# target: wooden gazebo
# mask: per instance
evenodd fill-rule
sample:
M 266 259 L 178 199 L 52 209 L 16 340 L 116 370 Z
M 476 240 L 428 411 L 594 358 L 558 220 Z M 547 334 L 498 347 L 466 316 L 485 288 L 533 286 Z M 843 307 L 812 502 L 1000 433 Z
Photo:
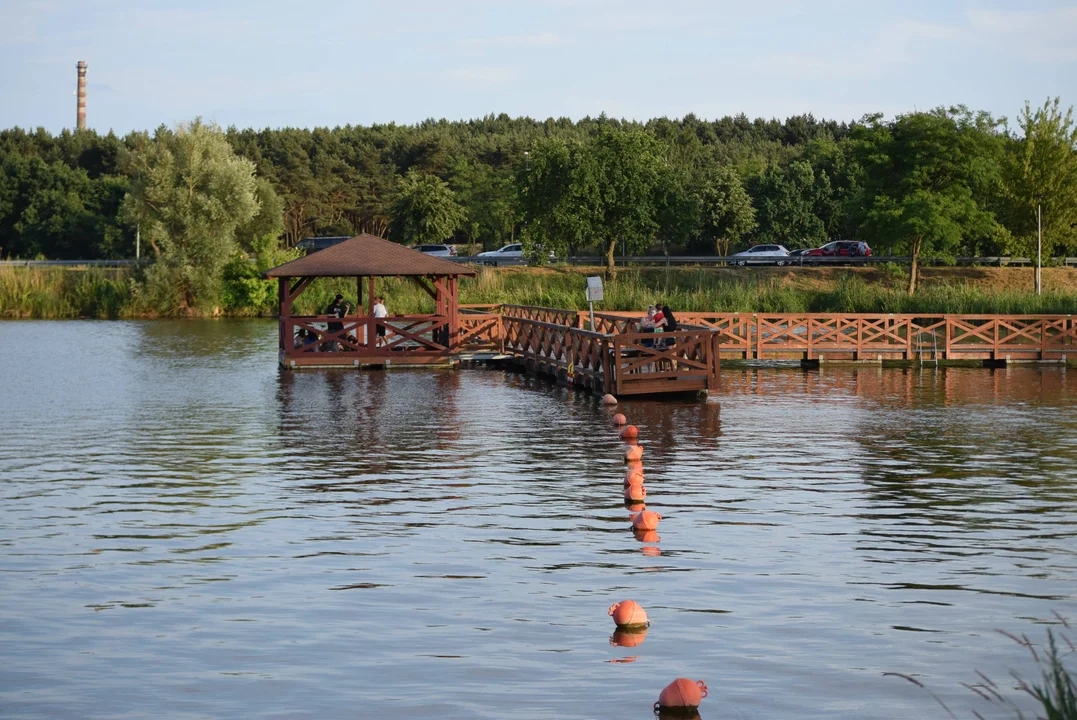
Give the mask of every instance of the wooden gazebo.
M 376 236 L 364 234 L 266 271 L 263 277 L 279 279 L 279 360 L 284 367 L 317 366 L 344 366 L 451 363 L 461 343 L 458 315 L 458 277 L 475 275 L 473 270 L 450 261 L 424 254 Z M 318 277 L 355 277 L 358 308 L 342 319 L 326 315 L 296 316 L 291 312 L 295 301 Z M 375 278 L 389 276 L 410 278 L 434 299 L 434 314 L 374 316 Z M 366 281 L 366 300 L 363 291 L 364 277 Z

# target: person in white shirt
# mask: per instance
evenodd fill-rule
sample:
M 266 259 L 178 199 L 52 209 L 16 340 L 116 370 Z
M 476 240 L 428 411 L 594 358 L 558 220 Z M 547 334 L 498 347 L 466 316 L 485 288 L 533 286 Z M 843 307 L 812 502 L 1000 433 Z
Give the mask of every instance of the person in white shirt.
M 373 308 L 373 312 L 375 319 L 382 319 L 388 317 L 388 312 L 384 302 L 383 296 L 376 296 Z M 385 344 L 386 327 L 382 324 L 378 322 L 376 332 L 377 337 L 376 346 Z

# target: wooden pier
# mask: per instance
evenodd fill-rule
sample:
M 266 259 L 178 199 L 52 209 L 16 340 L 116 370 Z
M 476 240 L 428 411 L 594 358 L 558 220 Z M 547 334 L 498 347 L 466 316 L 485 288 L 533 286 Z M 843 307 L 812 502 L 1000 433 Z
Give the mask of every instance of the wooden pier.
M 562 381 L 617 396 L 711 391 L 717 389 L 719 380 L 718 332 L 710 328 L 686 326 L 683 330 L 666 333 L 635 333 L 635 323 L 606 323 L 600 332 L 580 328 L 581 318 L 578 312 L 534 307 L 502 306 L 502 352 L 511 356 L 530 370 L 551 375 Z
M 431 365 L 453 365 L 468 359 L 503 359 L 595 392 L 630 395 L 712 391 L 718 387 L 721 359 L 752 360 L 848 361 L 861 363 L 982 361 L 990 363 L 1029 362 L 1065 363 L 1077 359 L 1077 319 L 1071 315 L 929 315 L 891 314 L 678 313 L 679 331 L 668 333 L 639 333 L 640 313 L 594 312 L 594 328 L 586 311 L 506 305 L 458 305 L 458 277 L 474 272 L 367 234 L 265 272 L 280 281 L 279 361 L 285 368 Z M 352 315 L 293 316 L 293 303 L 315 277 L 354 277 L 359 297 L 366 284 L 366 303 Z M 434 313 L 380 317 L 374 313 L 375 281 L 378 276 L 409 277 L 434 298 Z

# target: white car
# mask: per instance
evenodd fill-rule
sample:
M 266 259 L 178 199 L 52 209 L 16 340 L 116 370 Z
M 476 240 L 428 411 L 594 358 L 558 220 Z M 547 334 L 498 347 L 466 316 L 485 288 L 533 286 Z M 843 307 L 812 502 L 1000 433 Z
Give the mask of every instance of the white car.
M 500 263 L 509 264 L 520 264 L 523 260 L 522 244 L 516 243 L 507 245 L 497 250 L 484 252 L 478 254 L 479 262 L 488 265 L 492 265 L 496 266 Z
M 424 244 L 413 246 L 411 249 L 430 255 L 440 257 L 453 257 L 457 254 L 455 250 L 452 246 L 443 244 Z
M 757 245 L 745 251 L 733 255 L 734 263 L 740 267 L 750 263 L 755 264 L 775 264 L 781 267 L 789 263 L 789 252 L 783 245 Z

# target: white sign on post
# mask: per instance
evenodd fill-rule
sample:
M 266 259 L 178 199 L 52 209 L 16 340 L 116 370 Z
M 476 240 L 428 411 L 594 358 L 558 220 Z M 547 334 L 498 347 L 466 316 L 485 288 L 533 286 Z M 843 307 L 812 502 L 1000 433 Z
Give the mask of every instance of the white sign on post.
M 589 276 L 587 279 L 587 298 L 589 302 L 602 301 L 604 296 L 602 278 L 599 276 Z
M 590 328 L 593 332 L 595 326 L 594 321 L 593 302 L 604 300 L 602 278 L 599 276 L 589 276 L 587 279 L 587 298 L 589 303 L 590 317 Z

